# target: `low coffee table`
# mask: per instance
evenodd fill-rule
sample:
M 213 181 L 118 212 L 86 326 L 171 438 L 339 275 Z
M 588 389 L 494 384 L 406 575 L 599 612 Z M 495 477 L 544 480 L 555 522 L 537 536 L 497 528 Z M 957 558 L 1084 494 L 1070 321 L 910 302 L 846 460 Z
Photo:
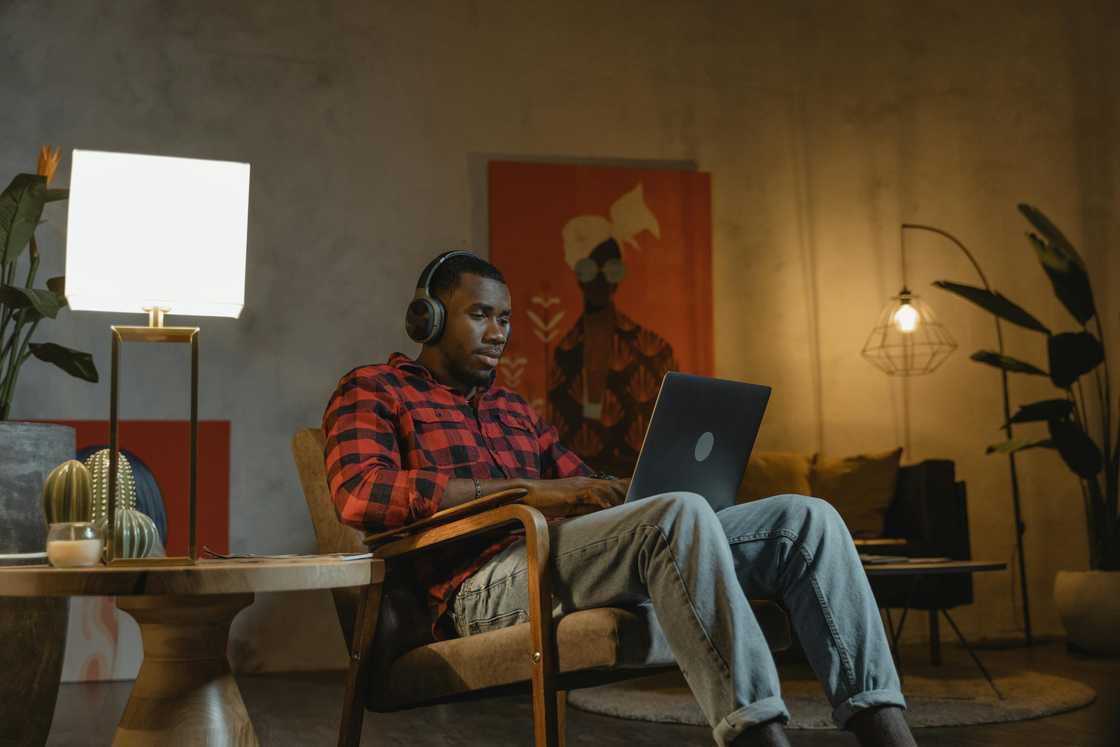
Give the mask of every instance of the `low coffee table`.
M 896 630 L 887 611 L 891 650 L 901 671 L 901 658 L 898 652 L 898 642 L 910 608 L 910 601 L 921 583 L 936 583 L 938 579 L 947 575 L 1007 570 L 1007 562 L 975 560 L 948 560 L 944 561 L 883 563 L 867 563 L 863 566 L 868 578 L 890 576 L 907 577 L 911 579 L 908 599 Z M 930 632 L 932 650 L 937 651 L 939 630 L 936 622 L 938 613 L 944 615 L 961 643 L 999 698 L 1004 697 L 995 684 L 991 676 L 949 613 L 946 609 L 932 610 L 928 613 L 931 617 Z M 939 663 L 939 657 L 934 660 L 935 664 Z
M 255 593 L 361 586 L 384 580 L 384 561 L 366 559 L 345 561 L 328 555 L 280 559 L 199 560 L 197 564 L 181 566 L 140 566 L 58 569 L 43 565 L 0 568 L 0 596 L 116 596 L 117 606 L 139 622 L 145 656 L 114 738 L 113 745 L 259 745 L 258 740 L 229 666 L 226 651 L 230 624 L 239 611 L 253 603 Z

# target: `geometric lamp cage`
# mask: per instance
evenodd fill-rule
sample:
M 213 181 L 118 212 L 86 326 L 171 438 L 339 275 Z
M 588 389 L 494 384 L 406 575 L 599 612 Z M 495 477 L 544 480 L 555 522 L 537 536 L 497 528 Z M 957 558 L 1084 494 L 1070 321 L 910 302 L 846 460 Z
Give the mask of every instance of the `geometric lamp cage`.
M 938 368 L 957 347 L 956 343 L 945 327 L 937 322 L 931 309 L 917 296 L 904 287 L 898 296 L 894 297 L 883 309 L 861 352 L 862 356 L 889 375 L 896 376 L 910 376 L 927 374 Z

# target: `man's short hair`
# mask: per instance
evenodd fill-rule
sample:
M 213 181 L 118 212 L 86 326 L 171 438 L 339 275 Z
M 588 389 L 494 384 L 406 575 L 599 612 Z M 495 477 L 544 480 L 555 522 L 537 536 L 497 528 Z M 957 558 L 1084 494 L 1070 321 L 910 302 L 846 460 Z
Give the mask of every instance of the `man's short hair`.
M 500 270 L 485 260 L 474 255 L 457 255 L 447 259 L 441 264 L 432 277 L 430 283 L 430 292 L 432 296 L 444 298 L 457 287 L 463 274 L 474 274 L 484 278 L 492 279 L 505 284 L 505 280 Z

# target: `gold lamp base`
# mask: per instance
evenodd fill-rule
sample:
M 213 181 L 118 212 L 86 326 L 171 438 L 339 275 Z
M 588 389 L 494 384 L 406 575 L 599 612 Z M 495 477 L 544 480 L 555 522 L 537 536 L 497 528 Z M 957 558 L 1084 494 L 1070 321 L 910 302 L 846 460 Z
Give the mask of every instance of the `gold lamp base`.
M 149 326 L 111 326 L 112 349 L 111 358 L 110 429 L 110 462 L 108 496 L 108 514 L 109 536 L 106 540 L 107 550 L 107 564 L 115 566 L 146 565 L 176 566 L 195 564 L 198 559 L 197 526 L 197 468 L 199 327 L 162 327 L 164 309 L 156 307 L 149 310 Z M 188 343 L 191 349 L 190 408 L 189 515 L 188 556 L 132 558 L 115 558 L 116 493 L 119 459 L 119 370 L 120 346 L 126 342 L 155 343 Z

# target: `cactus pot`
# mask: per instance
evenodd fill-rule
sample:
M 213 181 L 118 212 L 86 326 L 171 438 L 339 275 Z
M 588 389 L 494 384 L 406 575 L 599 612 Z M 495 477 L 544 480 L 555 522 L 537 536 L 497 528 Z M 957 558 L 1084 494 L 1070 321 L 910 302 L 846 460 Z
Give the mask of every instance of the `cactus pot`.
M 67 598 L 7 598 L 0 595 L 0 660 L 3 664 L 4 677 L 0 677 L 0 744 L 41 745 L 46 743 L 56 702 L 64 654 L 69 605 Z M 75 431 L 68 426 L 0 421 L 0 554 L 40 552 L 44 551 L 47 528 L 43 509 L 42 490 L 45 479 L 53 467 L 75 456 Z M 1 565 L 20 561 L 0 560 Z M 45 563 L 45 559 L 22 562 Z

